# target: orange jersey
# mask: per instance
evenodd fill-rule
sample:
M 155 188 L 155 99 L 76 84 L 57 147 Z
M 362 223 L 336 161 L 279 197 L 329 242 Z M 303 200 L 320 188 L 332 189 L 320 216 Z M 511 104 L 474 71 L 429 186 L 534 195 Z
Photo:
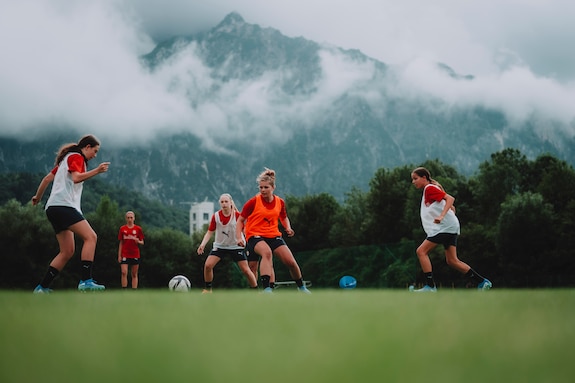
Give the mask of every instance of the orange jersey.
M 245 226 L 245 236 L 248 239 L 254 236 L 259 236 L 267 238 L 272 238 L 281 236 L 278 223 L 279 218 L 286 216 L 285 209 L 285 203 L 280 197 L 274 196 L 274 200 L 270 203 L 264 202 L 260 194 L 258 194 L 249 201 L 247 202 L 242 211 L 242 216 L 247 219 Z

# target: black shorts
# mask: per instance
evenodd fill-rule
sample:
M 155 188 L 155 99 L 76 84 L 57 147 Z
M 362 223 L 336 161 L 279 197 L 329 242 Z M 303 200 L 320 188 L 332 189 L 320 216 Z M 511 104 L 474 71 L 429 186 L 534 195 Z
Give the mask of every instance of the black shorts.
M 247 260 L 246 255 L 244 251 L 244 249 L 212 249 L 209 255 L 217 256 L 221 259 L 227 256 L 231 256 L 231 257 L 234 262 L 245 261 Z
M 434 243 L 443 245 L 446 249 L 450 247 L 451 246 L 457 247 L 457 244 L 458 234 L 448 233 L 440 233 L 436 235 L 431 237 L 427 237 L 426 239 Z
M 120 263 L 122 264 L 131 265 L 139 265 L 140 263 L 140 258 L 129 258 L 123 257 Z
M 249 238 L 246 248 L 247 257 L 248 261 L 259 261 L 261 257 L 256 253 L 254 249 L 257 243 L 261 241 L 265 241 L 273 252 L 277 248 L 286 244 L 284 240 L 281 236 L 271 238 L 267 238 L 259 236 L 256 236 Z
M 46 213 L 47 217 L 56 233 L 57 234 L 67 229 L 74 224 L 79 222 L 85 220 L 84 216 L 74 208 L 65 206 L 51 206 L 46 209 Z

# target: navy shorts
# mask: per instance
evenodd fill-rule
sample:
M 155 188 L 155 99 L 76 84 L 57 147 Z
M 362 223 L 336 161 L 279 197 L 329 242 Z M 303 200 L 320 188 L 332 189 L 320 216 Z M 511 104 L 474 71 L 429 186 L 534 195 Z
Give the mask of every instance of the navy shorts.
M 446 249 L 450 247 L 451 246 L 457 247 L 457 242 L 458 234 L 448 233 L 440 233 L 436 235 L 431 237 L 429 237 L 425 238 L 429 241 L 434 243 L 443 245 Z
M 122 264 L 131 265 L 139 265 L 140 263 L 140 258 L 129 258 L 123 257 L 120 263 Z
M 246 255 L 244 251 L 244 249 L 212 249 L 209 255 L 217 256 L 221 259 L 225 257 L 231 256 L 231 257 L 234 262 L 245 261 L 247 260 Z
M 84 216 L 74 208 L 65 206 L 51 206 L 46 209 L 46 213 L 47 217 L 51 224 L 56 234 L 68 229 L 72 225 L 81 221 L 85 220 Z
M 247 257 L 248 261 L 259 261 L 261 257 L 256 253 L 254 249 L 257 243 L 261 241 L 265 241 L 273 252 L 277 248 L 286 244 L 284 240 L 281 236 L 271 238 L 267 238 L 259 236 L 256 236 L 249 238 L 246 248 Z

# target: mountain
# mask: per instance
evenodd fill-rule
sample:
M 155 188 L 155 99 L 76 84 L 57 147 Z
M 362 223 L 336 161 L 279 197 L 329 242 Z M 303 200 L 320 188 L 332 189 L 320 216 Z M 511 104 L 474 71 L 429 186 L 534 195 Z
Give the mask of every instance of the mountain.
M 110 182 L 140 191 L 145 195 L 174 205 L 205 200 L 216 201 L 220 193 L 229 192 L 240 205 L 257 192 L 256 177 L 266 166 L 277 170 L 277 194 L 298 196 L 326 192 L 341 200 L 354 185 L 364 189 L 378 168 L 418 164 L 427 159 L 439 159 L 469 176 L 493 153 L 509 147 L 517 148 L 530 158 L 542 153 L 550 153 L 571 164 L 575 163 L 575 140 L 556 122 L 533 118 L 518 126 L 509 123 L 502 111 L 481 107 L 452 107 L 439 98 L 427 95 L 405 96 L 406 91 L 400 89 L 397 70 L 356 50 L 347 50 L 299 38 L 286 37 L 274 29 L 246 23 L 238 13 L 232 13 L 210 31 L 189 36 L 176 37 L 158 44 L 153 51 L 141 58 L 142 65 L 152 76 L 167 73 L 175 66 L 187 68 L 186 75 L 174 76 L 172 82 L 192 111 L 221 120 L 221 125 L 215 124 L 204 132 L 200 126 L 183 131 L 166 130 L 149 143 L 127 146 L 121 143 L 104 143 L 98 159 L 112 161 L 110 171 L 101 177 Z M 63 142 L 76 141 L 79 134 L 55 126 L 54 132 L 22 140 L 0 137 L 0 172 L 47 172 L 52 165 L 54 152 Z M 457 82 L 474 82 L 474 76 L 458 74 L 445 64 L 438 64 L 438 69 Z

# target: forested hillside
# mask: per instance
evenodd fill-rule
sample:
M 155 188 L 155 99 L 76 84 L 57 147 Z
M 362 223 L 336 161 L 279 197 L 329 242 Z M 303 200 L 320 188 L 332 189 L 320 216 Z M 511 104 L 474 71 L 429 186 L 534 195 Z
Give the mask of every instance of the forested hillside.
M 139 192 L 120 186 L 116 186 L 99 178 L 94 178 L 89 181 L 83 190 L 82 203 L 83 212 L 94 212 L 100 202 L 101 198 L 105 195 L 117 203 L 120 210 L 125 211 L 130 210 L 134 211 L 145 226 L 163 228 L 170 228 L 189 233 L 189 206 L 185 205 L 173 206 L 168 206 L 156 200 L 149 199 Z M 0 173 L 0 204 L 4 204 L 12 198 L 23 204 L 28 203 L 34 194 L 44 174 L 30 173 Z M 44 202 L 50 191 L 50 187 L 45 193 Z

